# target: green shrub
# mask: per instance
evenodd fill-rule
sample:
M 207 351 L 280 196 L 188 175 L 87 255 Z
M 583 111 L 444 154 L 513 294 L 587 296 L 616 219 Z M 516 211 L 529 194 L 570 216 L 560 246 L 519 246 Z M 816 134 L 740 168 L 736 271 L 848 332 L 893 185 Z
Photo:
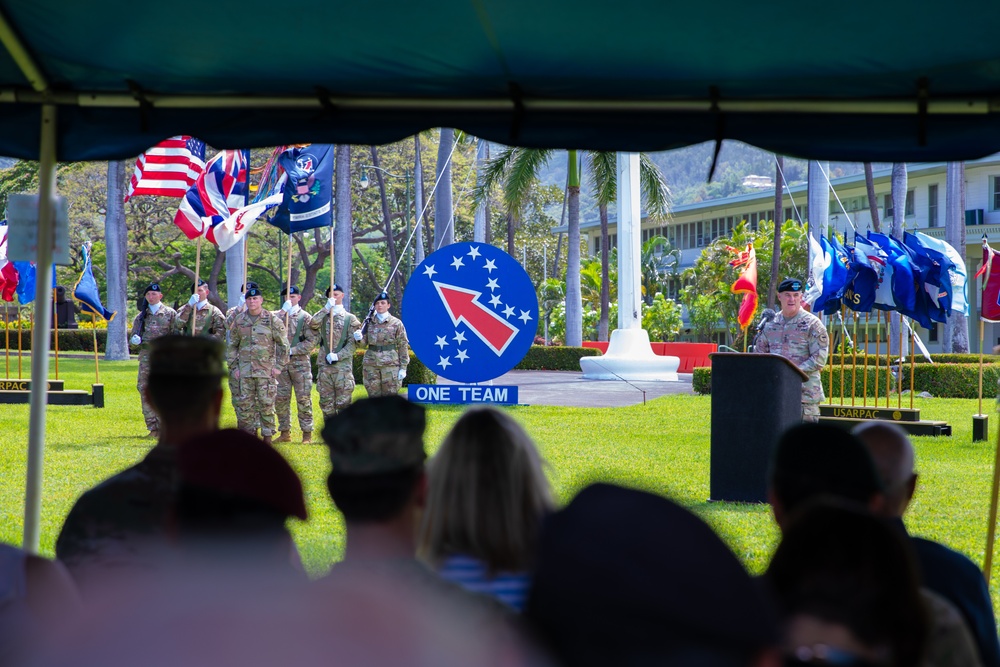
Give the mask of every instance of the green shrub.
M 59 352 L 93 352 L 93 329 L 59 329 Z M 13 328 L 8 332 L 0 330 L 0 349 L 8 348 L 12 351 L 18 350 L 17 332 Z M 32 330 L 24 328 L 21 333 L 20 349 L 24 351 L 30 351 Z M 104 351 L 107 337 L 107 329 L 96 329 L 99 353 Z M 50 332 L 50 351 L 55 349 L 54 335 Z
M 933 397 L 948 398 L 977 398 L 979 394 L 979 364 L 938 363 L 932 364 L 915 364 L 913 371 L 915 392 L 929 392 Z M 855 370 L 849 365 L 843 369 L 843 394 L 845 402 L 850 400 L 852 377 L 854 382 L 854 397 L 884 397 L 886 393 L 886 378 L 884 365 L 880 365 L 878 372 L 878 386 L 876 391 L 876 379 L 874 363 L 866 368 L 859 364 Z M 983 396 L 991 398 L 996 395 L 1000 376 L 1000 365 L 984 365 L 983 380 Z M 700 394 L 711 394 L 711 368 L 695 368 L 693 382 L 694 391 Z M 841 398 L 841 372 L 839 364 L 832 367 L 833 377 L 832 393 L 836 402 Z M 828 399 L 831 393 L 831 366 L 826 366 L 821 373 L 824 391 Z M 910 389 L 910 368 L 905 364 L 902 381 L 902 391 Z M 897 391 L 896 376 L 891 376 L 890 393 L 894 395 Z
M 592 348 L 561 346 L 548 346 L 532 345 L 526 355 L 514 369 L 519 370 L 555 370 L 580 371 L 579 361 L 581 357 L 590 356 L 600 356 L 600 351 Z
M 695 367 L 693 370 L 693 389 L 696 393 L 706 395 L 711 394 L 711 367 Z

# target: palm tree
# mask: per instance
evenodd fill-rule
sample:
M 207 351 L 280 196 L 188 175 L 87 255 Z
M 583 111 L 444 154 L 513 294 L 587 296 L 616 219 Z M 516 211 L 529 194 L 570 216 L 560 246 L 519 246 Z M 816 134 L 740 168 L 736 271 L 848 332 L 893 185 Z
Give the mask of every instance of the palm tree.
M 966 234 L 964 210 L 965 206 L 965 173 L 964 162 L 948 162 L 947 166 L 946 187 L 946 218 L 945 241 L 954 247 L 961 257 L 966 258 L 965 238 Z M 970 348 L 969 343 L 969 321 L 963 312 L 951 311 L 944 329 L 944 352 L 968 353 Z M 972 295 L 967 293 L 966 297 L 971 299 Z
M 893 212 L 890 233 L 894 237 L 902 241 L 905 223 L 907 186 L 907 171 L 905 163 L 894 163 L 892 168 L 891 185 L 891 193 L 893 204 Z M 904 338 L 902 348 L 900 346 L 901 315 L 896 311 L 890 311 L 890 337 L 888 348 L 890 354 L 904 355 L 908 348 L 908 338 Z
M 778 268 L 780 260 L 780 252 L 781 236 L 784 219 L 783 212 L 783 191 L 784 187 L 783 166 L 783 156 L 775 155 L 776 170 L 775 181 L 775 197 L 773 223 L 774 223 L 771 266 L 773 267 L 769 283 L 768 298 L 765 308 L 773 307 L 776 301 L 776 292 L 778 284 Z
M 444 246 L 454 243 L 454 233 L 452 195 L 452 163 L 450 159 L 455 141 L 455 130 L 451 128 L 441 128 L 437 164 L 437 177 L 438 183 L 435 198 L 434 242 L 432 250 L 436 250 Z
M 668 275 L 666 258 L 671 257 L 675 260 L 671 263 L 676 266 L 679 261 L 680 251 L 676 248 L 665 238 L 661 236 L 654 236 L 642 244 L 640 260 L 640 279 L 643 298 L 647 306 L 652 305 L 655 294 L 663 291 Z
M 503 193 L 503 201 L 513 222 L 524 209 L 530 192 L 537 179 L 537 174 L 555 152 L 547 149 L 529 149 L 506 147 L 494 158 L 488 160 L 476 187 L 475 198 L 477 207 L 484 205 L 494 187 L 500 186 Z M 580 287 L 580 235 L 579 202 L 581 178 L 580 157 L 577 150 L 569 150 L 568 155 L 568 173 L 566 199 L 568 244 L 566 279 L 566 344 L 572 346 L 582 345 L 582 299 Z M 657 217 L 665 215 L 669 205 L 669 192 L 662 174 L 648 156 L 642 155 L 640 165 L 641 188 L 648 201 L 649 210 Z M 598 193 L 598 202 L 604 201 L 604 224 L 606 225 L 606 205 L 615 200 L 617 186 L 616 153 L 591 152 L 590 157 L 592 172 L 601 171 L 603 175 L 592 181 Z M 606 325 L 607 319 L 606 305 L 611 299 L 602 297 L 602 314 Z M 605 225 L 602 249 L 607 248 L 607 233 Z M 603 283 L 609 285 L 606 271 L 602 269 Z
M 107 199 L 105 214 L 106 268 L 107 282 L 107 305 L 109 309 L 120 313 L 108 325 L 105 360 L 127 360 L 129 356 L 127 342 L 127 319 L 126 315 L 127 297 L 127 234 L 123 201 L 123 185 L 125 181 L 125 163 L 120 161 L 108 162 Z

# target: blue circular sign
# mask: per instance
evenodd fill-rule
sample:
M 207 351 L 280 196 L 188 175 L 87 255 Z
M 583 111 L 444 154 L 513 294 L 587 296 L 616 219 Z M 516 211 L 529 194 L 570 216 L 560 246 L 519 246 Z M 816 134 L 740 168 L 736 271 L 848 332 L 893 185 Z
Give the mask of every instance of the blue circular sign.
M 519 363 L 534 341 L 539 313 L 536 292 L 527 273 L 516 260 L 505 252 L 489 244 L 464 242 L 446 246 L 427 257 L 410 276 L 401 305 L 401 312 L 411 347 L 418 358 L 436 374 L 457 382 L 482 382 L 501 376 Z

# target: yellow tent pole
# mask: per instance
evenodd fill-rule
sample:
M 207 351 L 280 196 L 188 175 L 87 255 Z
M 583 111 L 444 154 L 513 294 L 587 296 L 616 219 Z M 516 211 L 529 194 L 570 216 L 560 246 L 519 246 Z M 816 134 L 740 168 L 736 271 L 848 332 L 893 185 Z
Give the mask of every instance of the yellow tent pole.
M 843 334 L 841 339 L 841 343 L 840 347 L 841 351 L 840 378 L 840 405 L 845 405 L 845 359 L 846 331 L 847 331 L 843 316 L 846 312 L 846 307 L 842 305 L 842 309 L 840 318 L 841 322 L 840 322 Z
M 875 354 L 875 376 L 873 385 L 874 393 L 874 408 L 878 407 L 879 376 L 880 356 L 881 330 L 881 311 L 876 308 L 876 322 L 875 343 L 876 347 Z
M 852 346 L 852 369 L 851 396 L 852 400 L 851 405 L 855 407 L 856 383 L 857 357 L 857 348 L 858 336 L 857 331 L 858 319 L 858 315 L 856 311 L 853 311 L 853 340 L 854 344 Z

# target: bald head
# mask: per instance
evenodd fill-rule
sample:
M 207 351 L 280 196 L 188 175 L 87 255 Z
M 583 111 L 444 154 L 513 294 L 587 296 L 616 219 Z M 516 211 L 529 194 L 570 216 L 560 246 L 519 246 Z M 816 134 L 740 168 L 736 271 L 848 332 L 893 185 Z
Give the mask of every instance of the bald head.
M 878 422 L 867 422 L 856 427 L 853 432 L 867 447 L 885 487 L 885 515 L 893 517 L 901 517 L 912 498 L 915 489 L 916 477 L 914 470 L 914 450 L 906 432 L 894 424 Z

